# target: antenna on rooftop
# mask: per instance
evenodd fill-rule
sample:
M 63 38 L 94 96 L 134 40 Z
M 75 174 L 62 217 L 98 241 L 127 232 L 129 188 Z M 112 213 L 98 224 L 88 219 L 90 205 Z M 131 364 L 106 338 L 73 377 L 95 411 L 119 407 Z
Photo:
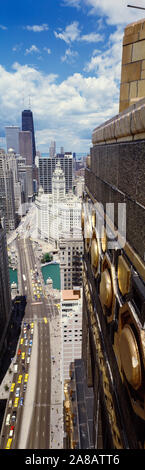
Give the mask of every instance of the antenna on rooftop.
M 127 7 L 134 8 L 142 10 L 145 10 L 145 7 L 141 7 L 133 5 L 127 5 Z
M 29 101 L 28 105 L 30 110 L 31 110 L 31 98 L 29 94 Z

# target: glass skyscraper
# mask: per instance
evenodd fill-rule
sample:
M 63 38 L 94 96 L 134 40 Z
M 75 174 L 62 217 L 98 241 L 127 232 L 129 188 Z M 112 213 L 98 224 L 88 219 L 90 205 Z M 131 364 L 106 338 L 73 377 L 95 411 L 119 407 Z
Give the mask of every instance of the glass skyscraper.
M 32 146 L 33 164 L 35 163 L 36 148 L 35 143 L 34 127 L 33 118 L 33 114 L 31 110 L 24 110 L 22 113 L 22 131 L 31 131 L 32 135 Z

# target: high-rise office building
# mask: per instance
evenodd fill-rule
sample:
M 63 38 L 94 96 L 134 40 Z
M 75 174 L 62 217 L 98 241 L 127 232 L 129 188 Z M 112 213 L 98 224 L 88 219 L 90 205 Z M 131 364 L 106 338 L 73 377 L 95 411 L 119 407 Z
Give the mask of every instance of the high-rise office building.
M 32 132 L 30 131 L 20 131 L 19 134 L 19 152 L 22 157 L 26 158 L 26 164 L 32 166 L 33 162 L 33 157 L 32 140 Z
M 49 154 L 50 158 L 56 157 L 55 156 L 56 152 L 56 142 L 55 141 L 51 141 L 49 150 Z
M 9 149 L 13 149 L 16 154 L 19 154 L 19 134 L 20 128 L 17 126 L 7 126 L 5 127 L 6 133 L 6 139 L 7 151 L 8 153 Z
M 59 244 L 60 262 L 60 269 L 61 285 L 61 289 L 73 289 L 73 286 L 78 285 L 76 286 L 81 286 L 82 284 L 82 278 L 83 256 L 83 240 L 81 235 L 79 238 L 72 237 L 64 238 L 60 238 Z
M 15 204 L 14 195 L 14 188 L 13 173 L 9 166 L 9 158 L 5 153 L 1 153 L 0 156 L 0 210 L 5 219 L 6 230 L 8 231 L 10 230 L 14 230 L 16 226 Z
M 32 159 L 34 165 L 35 163 L 35 159 L 36 151 L 35 140 L 34 127 L 33 118 L 33 114 L 31 110 L 30 109 L 28 110 L 24 110 L 22 113 L 22 131 L 30 131 L 32 134 L 32 154 L 33 158 Z
M 62 326 L 63 360 L 63 381 L 69 378 L 69 370 L 70 364 L 73 360 L 77 358 L 77 359 L 81 358 L 82 342 L 82 289 L 78 287 L 74 287 L 74 289 L 64 290 L 61 291 L 61 322 Z
M 17 161 L 18 155 L 16 158 L 16 154 L 10 149 L 7 155 L 8 160 L 8 164 L 9 168 L 12 172 L 13 178 L 14 193 L 15 209 L 16 213 L 18 214 L 21 207 L 21 184 L 18 179 L 18 159 Z
M 67 194 L 71 189 L 72 191 L 73 175 L 73 161 L 72 154 L 70 153 L 65 153 L 64 155 L 60 154 L 52 158 L 46 157 L 40 157 L 39 160 L 39 184 L 43 189 L 45 193 L 52 193 L 52 176 L 56 166 L 57 162 L 60 161 L 61 169 L 63 170 L 65 177 L 65 190 Z
M 9 278 L 8 259 L 7 250 L 6 239 L 6 235 L 4 223 L 4 218 L 0 216 L 0 353 L 4 342 L 6 331 L 8 324 L 10 316 L 11 310 L 11 298 L 10 283 Z

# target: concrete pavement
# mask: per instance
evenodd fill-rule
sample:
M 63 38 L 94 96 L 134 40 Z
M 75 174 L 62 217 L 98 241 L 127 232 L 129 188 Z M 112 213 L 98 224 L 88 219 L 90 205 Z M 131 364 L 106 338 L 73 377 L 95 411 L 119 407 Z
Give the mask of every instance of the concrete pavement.
M 22 422 L 18 447 L 18 449 L 25 449 L 26 447 L 27 442 L 29 433 L 30 430 L 32 417 L 35 398 L 36 389 L 37 377 L 38 352 L 38 329 L 36 321 L 34 322 L 33 341 L 31 356 L 31 359 L 29 367 L 29 375 L 26 392 L 25 393 L 25 403 Z
M 61 323 L 60 314 L 53 314 L 50 321 L 50 327 L 51 349 L 51 379 L 52 377 L 51 384 L 51 417 L 50 421 L 51 425 L 50 430 L 50 449 L 63 449 L 63 398 L 62 375 L 62 342 L 61 327 Z

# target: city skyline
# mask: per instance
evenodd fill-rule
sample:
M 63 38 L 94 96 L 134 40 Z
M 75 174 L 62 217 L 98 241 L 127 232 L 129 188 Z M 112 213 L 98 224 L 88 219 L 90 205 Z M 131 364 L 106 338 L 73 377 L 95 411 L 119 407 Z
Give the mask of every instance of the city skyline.
M 118 112 L 119 87 L 121 68 L 121 44 L 124 25 L 143 17 L 144 11 L 126 8 L 126 4 L 120 0 L 116 3 L 112 0 L 100 2 L 96 0 L 63 0 L 58 2 L 54 0 L 49 3 L 45 0 L 35 2 L 35 9 L 31 8 L 33 3 L 26 0 L 20 9 L 19 1 L 15 0 L 13 4 L 8 0 L 7 5 L 3 5 L 1 14 L 0 35 L 1 42 L 0 81 L 1 107 L 2 111 L 1 116 L 0 130 L 1 146 L 5 143 L 4 127 L 10 125 L 20 125 L 20 110 L 31 108 L 34 116 L 37 149 L 43 152 L 48 151 L 51 140 L 56 140 L 59 147 L 65 144 L 68 150 L 78 152 L 88 152 L 90 147 L 92 129 Z M 143 6 L 144 2 L 137 0 L 136 4 Z

